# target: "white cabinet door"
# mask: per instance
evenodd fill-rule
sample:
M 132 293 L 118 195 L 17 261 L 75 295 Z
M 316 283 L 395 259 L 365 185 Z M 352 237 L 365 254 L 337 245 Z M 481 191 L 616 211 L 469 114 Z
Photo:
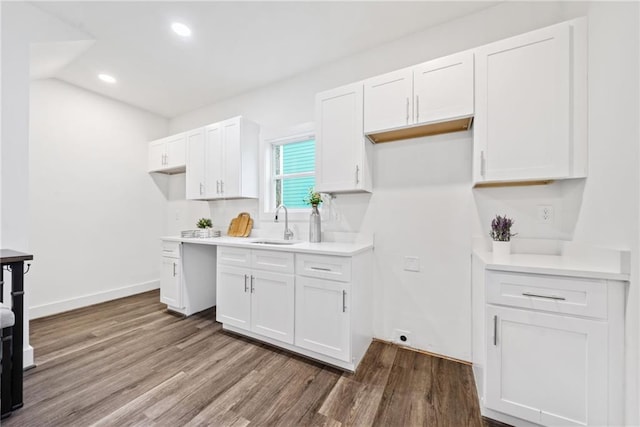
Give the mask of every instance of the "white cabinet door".
M 295 344 L 300 347 L 345 361 L 351 361 L 350 334 L 350 298 L 348 284 L 307 277 L 296 276 L 296 297 Z
M 180 167 L 184 167 L 186 163 L 186 135 L 184 133 L 166 138 L 166 166 L 171 169 L 174 169 Z
M 316 190 L 323 192 L 371 191 L 370 172 L 365 150 L 366 143 L 363 133 L 363 87 L 361 83 L 357 83 L 321 93 L 316 96 Z
M 424 63 L 413 68 L 414 118 L 414 123 L 418 124 L 434 122 L 463 117 L 473 116 L 474 108 L 473 53 L 468 51 L 463 53 L 449 56 Z M 365 109 L 365 119 L 367 113 Z
M 285 274 L 253 270 L 250 278 L 252 295 L 251 306 L 251 330 L 256 333 L 288 343 L 293 345 L 294 339 L 294 276 Z
M 241 151 L 240 138 L 241 134 L 240 123 L 240 118 L 233 118 L 222 123 L 222 146 L 224 162 L 223 166 L 223 173 L 221 174 L 220 195 L 224 197 L 239 197 L 241 193 Z
M 486 322 L 487 330 L 487 374 L 485 404 L 489 408 L 544 425 L 607 425 L 607 366 L 607 322 L 488 305 Z
M 186 135 L 187 150 L 186 185 L 186 199 L 200 199 L 204 197 L 205 191 L 205 135 L 204 128 L 200 128 L 189 132 Z
M 476 67 L 476 107 L 474 141 L 474 181 L 510 181 L 561 178 L 570 176 L 571 126 L 571 60 L 570 25 L 562 24 L 507 39 L 478 48 L 475 55 Z
M 175 308 L 183 308 L 182 287 L 180 258 L 162 257 L 162 264 L 160 286 L 160 298 L 161 302 Z
M 407 68 L 369 79 L 364 82 L 364 132 L 369 133 L 406 126 L 412 123 L 413 111 L 412 95 L 413 91 L 413 78 L 411 69 Z
M 149 144 L 148 159 L 148 168 L 149 172 L 161 170 L 165 168 L 165 157 L 166 153 L 165 149 L 166 147 L 164 139 L 154 141 Z
M 223 178 L 224 157 L 223 140 L 223 131 L 221 123 L 205 126 L 205 198 L 216 198 L 221 196 L 221 182 Z
M 250 279 L 249 271 L 242 269 L 222 265 L 218 265 L 216 290 L 217 296 L 216 321 L 240 328 L 250 330 L 251 302 Z

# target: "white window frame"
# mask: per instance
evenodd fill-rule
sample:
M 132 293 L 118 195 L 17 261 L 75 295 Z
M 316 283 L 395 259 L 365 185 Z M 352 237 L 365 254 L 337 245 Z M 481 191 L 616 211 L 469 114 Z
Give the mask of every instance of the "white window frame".
M 297 177 L 316 176 L 315 166 L 313 172 L 306 172 L 276 176 L 273 171 L 274 167 L 273 162 L 274 161 L 273 148 L 276 145 L 285 145 L 293 143 L 300 142 L 315 138 L 314 123 L 305 123 L 287 131 L 279 133 L 269 138 L 264 140 L 263 151 L 263 160 L 264 172 L 261 176 L 263 181 L 263 197 L 261 197 L 261 219 L 272 220 L 275 214 L 276 207 L 275 204 L 275 180 L 284 176 L 288 178 Z M 299 222 L 308 221 L 309 214 L 311 210 L 310 206 L 307 208 L 301 208 L 289 209 L 289 221 Z

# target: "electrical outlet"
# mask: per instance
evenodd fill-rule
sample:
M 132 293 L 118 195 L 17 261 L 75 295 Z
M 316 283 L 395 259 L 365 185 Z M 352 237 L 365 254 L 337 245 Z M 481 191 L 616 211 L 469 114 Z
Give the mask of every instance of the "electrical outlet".
M 536 208 L 538 209 L 537 220 L 538 223 L 549 224 L 553 223 L 554 219 L 554 211 L 553 206 L 549 205 L 540 205 Z
M 418 257 L 405 256 L 404 259 L 404 270 L 407 271 L 419 272 L 420 270 L 420 261 Z
M 394 332 L 393 341 L 398 344 L 406 346 L 411 346 L 411 332 L 409 331 L 399 329 L 395 329 Z

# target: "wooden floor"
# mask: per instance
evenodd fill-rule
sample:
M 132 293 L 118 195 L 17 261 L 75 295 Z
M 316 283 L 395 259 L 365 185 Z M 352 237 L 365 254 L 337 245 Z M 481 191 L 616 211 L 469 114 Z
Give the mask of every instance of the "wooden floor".
M 173 426 L 230 425 L 337 426 L 341 425 L 376 426 L 482 426 L 471 367 L 378 342 L 373 343 L 356 373 L 350 374 L 223 331 L 210 310 L 188 318 L 181 318 L 165 312 L 157 291 L 31 321 L 31 342 L 35 350 L 37 367 L 26 372 L 24 383 L 24 406 L 2 422 L 2 426 Z

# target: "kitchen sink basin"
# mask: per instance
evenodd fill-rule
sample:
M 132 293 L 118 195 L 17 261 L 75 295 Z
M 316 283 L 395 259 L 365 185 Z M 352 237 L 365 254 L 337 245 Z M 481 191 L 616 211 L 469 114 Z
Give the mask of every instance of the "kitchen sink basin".
M 263 240 L 259 240 L 251 242 L 249 242 L 253 244 L 264 245 L 292 245 L 303 242 L 300 240 L 295 240 L 273 239 L 261 239 Z

